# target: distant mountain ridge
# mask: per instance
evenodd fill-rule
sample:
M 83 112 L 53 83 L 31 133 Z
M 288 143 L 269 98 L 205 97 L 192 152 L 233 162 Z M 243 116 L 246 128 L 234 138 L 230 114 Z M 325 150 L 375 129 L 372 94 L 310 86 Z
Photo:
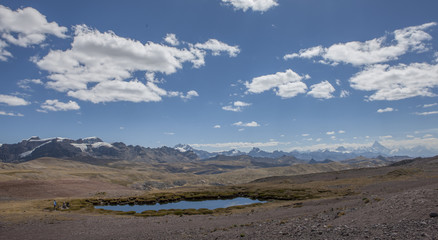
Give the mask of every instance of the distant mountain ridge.
M 148 148 L 140 146 L 127 145 L 121 142 L 108 143 L 97 137 L 89 137 L 75 140 L 61 137 L 43 139 L 36 137 L 32 137 L 15 144 L 4 144 L 0 145 L 0 161 L 7 163 L 15 163 L 24 162 L 43 157 L 50 157 L 68 159 L 96 164 L 122 160 L 146 162 L 151 164 L 162 163 L 174 163 L 195 162 L 200 160 L 211 161 L 249 161 L 253 165 L 263 167 L 283 166 L 300 163 L 311 163 L 309 164 L 328 163 L 335 160 L 340 162 L 350 160 L 348 164 L 360 162 L 361 165 L 372 158 L 375 164 L 380 161 L 389 162 L 396 160 L 410 158 L 406 156 L 391 158 L 393 151 L 385 147 L 376 141 L 369 147 L 358 149 L 353 151 L 349 151 L 343 147 L 338 147 L 335 151 L 323 150 L 305 152 L 293 151 L 289 152 L 279 151 L 267 152 L 255 147 L 247 153 L 233 149 L 228 151 L 212 152 L 194 149 L 189 145 L 183 144 L 179 144 L 172 148 L 164 146 L 157 148 Z
M 104 142 L 99 137 L 93 137 L 74 140 L 66 138 L 55 138 L 41 139 L 38 137 L 32 137 L 15 144 L 2 144 L 0 147 L 0 160 L 3 162 L 23 162 L 43 157 L 49 157 L 70 159 L 84 162 L 109 161 L 127 160 L 149 162 L 149 163 L 180 162 L 190 162 L 198 160 L 198 156 L 191 151 L 182 152 L 170 147 L 148 148 L 138 146 L 127 145 L 121 142 L 110 143 Z
M 342 146 L 340 146 L 334 150 L 323 149 L 312 151 L 300 151 L 294 150 L 290 152 L 280 151 L 276 150 L 272 152 L 268 152 L 255 147 L 248 152 L 244 152 L 232 149 L 228 151 L 214 152 L 209 152 L 202 150 L 197 150 L 186 144 L 179 144 L 174 147 L 181 151 L 185 151 L 189 150 L 197 154 L 200 159 L 208 159 L 219 155 L 232 156 L 247 155 L 253 157 L 270 158 L 274 159 L 283 157 L 284 156 L 292 156 L 298 159 L 309 161 L 313 160 L 319 162 L 328 160 L 339 161 L 361 157 L 370 158 L 398 156 L 403 158 L 416 157 L 430 157 L 435 155 L 433 152 L 423 147 L 415 147 L 411 149 L 407 149 L 403 148 L 399 149 L 390 149 L 384 146 L 380 142 L 376 141 L 369 147 L 362 147 L 355 149 L 348 149 Z

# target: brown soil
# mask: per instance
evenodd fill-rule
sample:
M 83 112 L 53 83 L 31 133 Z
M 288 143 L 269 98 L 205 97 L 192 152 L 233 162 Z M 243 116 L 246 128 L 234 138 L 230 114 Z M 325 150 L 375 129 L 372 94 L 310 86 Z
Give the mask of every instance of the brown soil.
M 435 161 L 432 165 L 415 165 L 421 172 L 417 173 L 398 171 L 400 167 L 359 170 L 337 173 L 314 174 L 300 177 L 278 178 L 261 180 L 259 184 L 266 184 L 270 181 L 291 182 L 295 184 L 299 179 L 302 183 L 309 184 L 333 180 L 333 184 L 352 184 L 357 182 L 346 178 L 362 177 L 361 183 L 355 185 L 355 195 L 335 198 L 304 201 L 301 207 L 297 208 L 294 202 L 273 202 L 260 207 L 237 210 L 231 213 L 212 215 L 205 215 L 149 217 L 149 218 L 74 212 L 48 211 L 29 209 L 37 204 L 50 206 L 50 200 L 39 200 L 38 204 L 26 199 L 61 197 L 91 196 L 99 192 L 110 192 L 114 194 L 127 195 L 130 190 L 120 186 L 95 182 L 56 181 L 32 182 L 12 182 L 0 184 L 0 195 L 8 197 L 0 201 L 0 239 L 215 239 L 438 239 L 438 218 L 430 218 L 429 213 L 438 212 L 438 166 Z M 66 192 L 57 189 L 67 187 Z
M 137 191 L 120 185 L 97 181 L 89 180 L 64 179 L 62 180 L 16 180 L 0 182 L 0 201 L 9 200 L 39 199 L 56 198 L 64 197 L 62 198 L 74 197 L 78 198 L 83 197 L 89 197 L 94 194 L 104 192 L 108 195 L 119 195 L 121 196 L 134 193 Z

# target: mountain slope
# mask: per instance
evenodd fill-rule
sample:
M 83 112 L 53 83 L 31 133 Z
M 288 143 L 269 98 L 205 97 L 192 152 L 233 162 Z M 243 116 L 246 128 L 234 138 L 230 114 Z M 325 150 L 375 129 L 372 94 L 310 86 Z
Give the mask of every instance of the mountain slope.
M 105 163 L 113 161 L 123 160 L 142 161 L 151 163 L 174 162 L 190 162 L 198 160 L 197 155 L 191 151 L 182 152 L 175 149 L 167 147 L 155 148 L 147 148 L 139 146 L 126 145 L 120 142 L 111 144 L 107 143 L 96 137 L 75 140 L 63 138 L 57 138 L 41 139 L 38 137 L 33 137 L 15 144 L 4 144 L 0 146 L 0 160 L 7 163 L 10 162 L 14 163 L 27 161 L 43 157 L 50 157 L 75 160 L 80 161 L 97 164 Z

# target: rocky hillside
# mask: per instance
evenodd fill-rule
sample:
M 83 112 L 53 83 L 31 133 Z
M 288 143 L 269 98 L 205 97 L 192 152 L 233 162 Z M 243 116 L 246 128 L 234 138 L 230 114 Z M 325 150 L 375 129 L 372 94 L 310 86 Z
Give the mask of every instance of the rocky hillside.
M 0 161 L 10 163 L 24 162 L 42 157 L 50 157 L 68 159 L 92 163 L 96 163 L 112 161 L 125 160 L 141 161 L 151 163 L 191 162 L 198 160 L 197 155 L 190 151 L 182 152 L 175 149 L 167 147 L 155 148 L 148 148 L 137 146 L 127 145 L 121 142 L 111 143 L 103 142 L 100 138 L 94 137 L 75 140 L 63 138 L 57 138 L 41 139 L 38 137 L 32 137 L 15 144 L 4 144 L 0 146 Z

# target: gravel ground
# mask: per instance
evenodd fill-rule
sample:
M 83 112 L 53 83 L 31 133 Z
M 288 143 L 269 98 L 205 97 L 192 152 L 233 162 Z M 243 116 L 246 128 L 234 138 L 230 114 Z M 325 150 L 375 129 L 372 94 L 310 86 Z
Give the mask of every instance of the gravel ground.
M 247 209 L 235 213 L 218 215 L 171 216 L 143 218 L 130 216 L 90 215 L 63 212 L 47 213 L 44 217 L 30 218 L 25 221 L 13 223 L 0 221 L 0 239 L 164 239 L 438 239 L 438 217 L 432 218 L 428 215 L 432 212 L 438 212 L 438 178 L 427 178 L 370 185 L 363 189 L 363 194 L 341 198 L 306 201 L 301 208 L 295 208 L 291 202 L 281 205 L 272 204 L 261 208 Z M 392 191 L 385 191 L 389 186 Z

